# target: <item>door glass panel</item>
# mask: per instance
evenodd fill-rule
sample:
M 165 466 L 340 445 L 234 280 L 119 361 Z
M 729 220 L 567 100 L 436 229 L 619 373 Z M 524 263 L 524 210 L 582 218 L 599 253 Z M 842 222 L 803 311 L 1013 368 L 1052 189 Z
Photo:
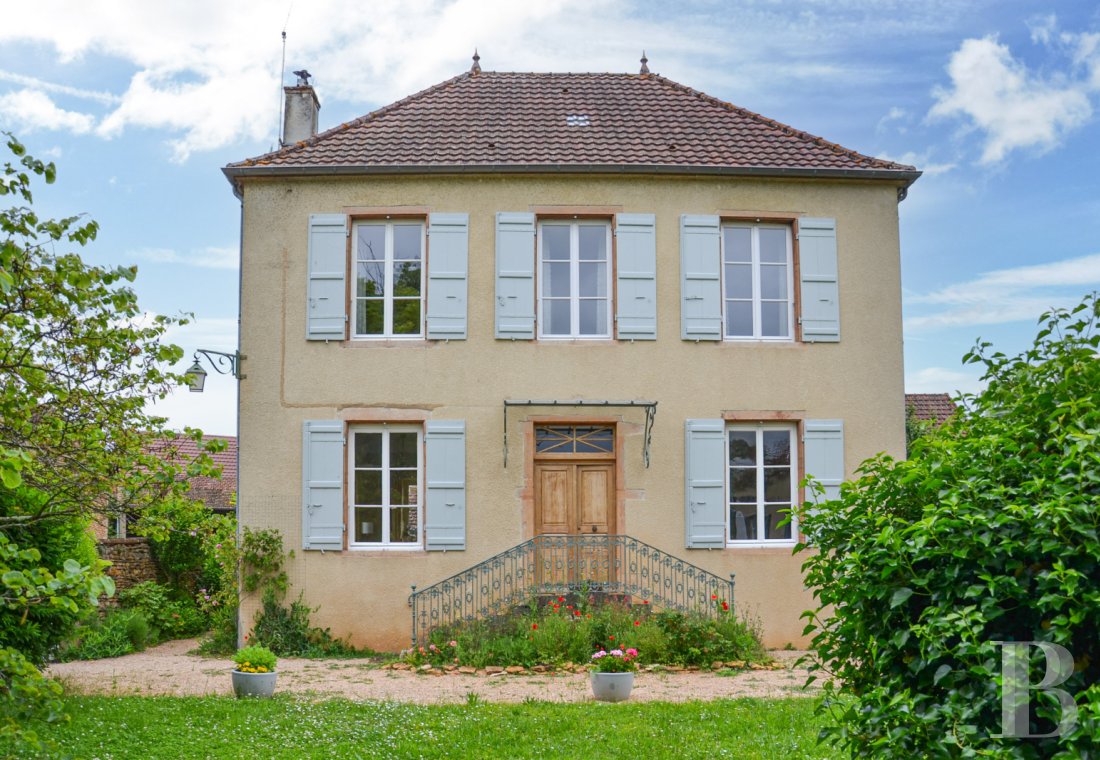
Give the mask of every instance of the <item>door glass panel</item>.
M 355 509 L 355 542 L 379 542 L 383 541 L 382 524 L 382 509 L 378 507 L 364 508 L 360 507 Z
M 398 433 L 400 432 L 390 433 L 390 466 L 394 468 L 409 467 L 416 467 L 418 463 L 417 434 L 412 432 Z
M 360 470 L 355 472 L 355 504 L 372 505 L 382 505 L 382 472 L 378 470 Z
M 792 527 L 789 523 L 783 527 L 779 527 L 779 524 L 788 518 L 790 510 L 790 504 L 784 504 L 780 505 L 767 505 L 765 508 L 765 525 L 764 538 L 771 539 L 788 539 L 792 538 Z
M 393 259 L 398 260 L 418 260 L 421 256 L 421 245 L 422 227 L 418 225 L 396 224 L 393 228 Z
M 729 432 L 729 460 L 731 465 L 748 466 L 756 465 L 756 435 L 754 431 L 744 431 L 734 430 Z
M 783 265 L 761 265 L 760 269 L 761 277 L 761 297 L 765 299 L 787 299 L 787 267 Z
M 368 225 L 362 224 L 357 226 L 358 236 L 356 251 L 357 260 L 383 260 L 385 256 L 385 225 Z
M 606 263 L 601 262 L 595 263 L 583 262 L 579 265 L 579 293 L 581 297 L 606 296 L 607 292 Z
M 382 467 L 382 433 L 356 433 L 354 437 L 355 455 L 355 467 Z
M 786 230 L 775 228 L 759 228 L 760 261 L 764 263 L 785 263 L 787 259 L 786 243 L 787 237 Z
M 756 540 L 756 508 L 754 504 L 745 505 L 730 505 L 730 540 Z
M 570 257 L 570 229 L 568 225 L 547 225 L 542 226 L 543 260 L 561 260 L 568 261 Z

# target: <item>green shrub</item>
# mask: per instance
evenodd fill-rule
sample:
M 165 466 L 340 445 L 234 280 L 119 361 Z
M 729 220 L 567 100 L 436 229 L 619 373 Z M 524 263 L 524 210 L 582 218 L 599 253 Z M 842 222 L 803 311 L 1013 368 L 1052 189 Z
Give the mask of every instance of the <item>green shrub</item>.
M 148 620 L 153 629 L 153 640 L 160 641 L 181 638 L 197 635 L 206 629 L 206 618 L 200 611 L 191 597 L 181 595 L 172 589 L 152 581 L 146 581 L 118 593 L 119 601 L 125 608 L 137 610 Z
M 980 344 L 965 360 L 984 364 L 986 391 L 963 399 L 967 405 L 941 428 L 916 442 L 908 462 L 878 456 L 862 464 L 858 479 L 841 487 L 840 498 L 806 513 L 802 525 L 811 547 L 803 568 L 821 606 L 806 615 L 819 659 L 814 672 L 838 679 L 827 686 L 821 712 L 834 720 L 824 737 L 858 757 L 901 756 L 1093 757 L 1100 737 L 1100 521 L 1100 301 L 1095 294 L 1074 311 L 1045 314 L 1033 348 L 1015 358 L 988 352 L 989 344 Z M 1057 687 L 1074 696 L 1079 710 L 1077 726 L 1065 736 L 1040 739 L 1002 738 L 1001 642 L 1049 642 L 1066 648 L 1076 660 L 1073 674 Z M 1051 732 L 1062 713 L 1054 694 L 1031 691 L 1030 734 Z M 1045 658 L 1033 647 L 1029 682 L 1036 685 L 1045 674 Z
M 277 657 L 271 650 L 262 646 L 254 645 L 239 649 L 233 658 L 237 671 L 258 673 L 267 672 L 274 672 L 276 668 Z
M 144 649 L 150 638 L 150 627 L 143 614 L 136 610 L 117 608 L 109 611 L 103 619 L 89 625 L 78 632 L 80 636 L 78 642 L 73 646 L 62 652 L 62 659 L 93 660 L 120 656 Z

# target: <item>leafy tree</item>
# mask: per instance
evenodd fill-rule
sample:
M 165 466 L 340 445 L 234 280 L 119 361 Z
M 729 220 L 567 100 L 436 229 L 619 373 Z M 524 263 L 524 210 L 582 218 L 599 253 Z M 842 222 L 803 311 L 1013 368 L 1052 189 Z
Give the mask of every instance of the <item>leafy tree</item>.
M 32 180 L 55 181 L 55 165 L 34 159 L 10 133 L 5 141 L 11 154 L 0 176 L 0 194 L 14 203 L 0 211 L 0 387 L 0 486 L 11 489 L 22 483 L 45 496 L 31 512 L 0 515 L 0 529 L 40 520 L 123 513 L 140 514 L 142 510 L 188 488 L 180 473 L 186 467 L 195 475 L 212 471 L 208 456 L 187 463 L 170 446 L 156 452 L 154 443 L 169 434 L 163 428 L 165 421 L 144 411 L 149 399 L 163 399 L 183 378 L 164 369 L 182 357 L 182 349 L 163 341 L 166 329 L 187 320 L 143 313 L 131 286 L 137 267 L 104 268 L 87 264 L 75 253 L 57 252 L 68 245 L 84 246 L 95 238 L 99 225 L 76 216 L 56 220 L 40 218 L 32 208 Z M 168 524 L 162 520 L 149 530 L 165 530 Z
M 806 615 L 817 657 L 813 677 L 830 676 L 821 709 L 834 719 L 823 737 L 858 756 L 967 757 L 1095 757 L 1100 750 L 1100 348 L 1100 295 L 1094 293 L 1072 311 L 1056 310 L 1044 315 L 1033 348 L 1011 358 L 980 342 L 964 361 L 985 365 L 986 391 L 962 397 L 966 405 L 937 431 L 915 442 L 909 461 L 895 461 L 883 454 L 863 463 L 856 481 L 842 485 L 840 498 L 803 515 L 809 552 L 803 566 L 820 606 Z M 1001 737 L 1002 649 L 997 642 L 1049 642 L 1066 648 L 1075 659 L 1073 674 L 1058 687 L 1076 698 L 1077 726 L 1063 736 L 1040 739 Z M 1063 713 L 1054 695 L 1032 690 L 1029 734 L 1051 732 Z M 1029 682 L 1036 685 L 1045 673 L 1045 657 L 1032 647 Z

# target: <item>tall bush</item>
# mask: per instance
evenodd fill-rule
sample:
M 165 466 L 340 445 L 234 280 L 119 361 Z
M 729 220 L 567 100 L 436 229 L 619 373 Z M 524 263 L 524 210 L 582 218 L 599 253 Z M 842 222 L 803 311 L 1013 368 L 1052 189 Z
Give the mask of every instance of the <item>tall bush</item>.
M 916 441 L 908 462 L 881 455 L 863 463 L 856 480 L 842 486 L 840 498 L 802 516 L 809 549 L 803 568 L 821 606 L 806 615 L 818 658 L 814 677 L 836 677 L 826 688 L 822 709 L 834 718 L 824 737 L 856 756 L 906 756 L 1089 757 L 1100 749 L 1100 364 L 1100 301 L 1095 293 L 1073 310 L 1046 313 L 1032 348 L 1011 358 L 980 342 L 964 361 L 984 365 L 985 392 L 963 397 L 964 409 L 935 433 Z M 1075 728 L 1062 736 L 1035 740 L 1002 736 L 1002 642 L 1050 642 L 1066 648 L 1074 658 L 1074 673 L 1058 687 L 1074 696 L 1079 710 Z M 1028 734 L 1052 732 L 1062 713 L 1055 696 L 1032 689 Z M 1031 647 L 1030 684 L 1037 684 L 1046 670 L 1041 650 Z

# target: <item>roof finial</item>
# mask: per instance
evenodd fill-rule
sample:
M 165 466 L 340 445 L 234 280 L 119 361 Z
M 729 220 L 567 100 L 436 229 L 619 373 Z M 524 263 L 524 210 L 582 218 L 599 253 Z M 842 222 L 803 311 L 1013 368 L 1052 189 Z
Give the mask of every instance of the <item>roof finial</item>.
M 643 51 L 642 58 L 640 59 L 641 63 L 640 74 L 643 75 L 650 73 L 647 63 L 648 63 L 648 59 L 644 50 Z
M 479 61 L 480 61 L 480 57 L 475 47 L 475 52 L 472 59 L 473 63 L 470 70 L 471 73 L 480 73 L 481 69 Z

